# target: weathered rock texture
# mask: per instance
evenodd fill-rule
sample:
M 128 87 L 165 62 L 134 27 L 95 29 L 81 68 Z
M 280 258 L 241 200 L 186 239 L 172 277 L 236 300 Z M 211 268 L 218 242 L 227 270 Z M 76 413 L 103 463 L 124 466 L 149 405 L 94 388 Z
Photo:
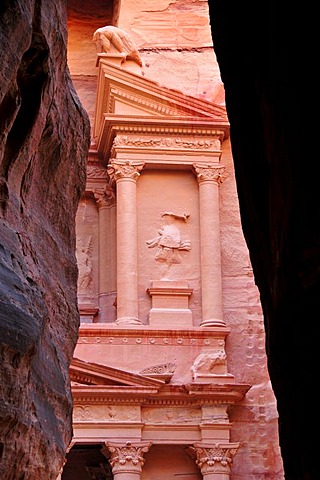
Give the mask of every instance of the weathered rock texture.
M 210 5 L 211 24 L 215 50 L 226 92 L 227 109 L 231 127 L 231 136 L 243 229 L 249 248 L 256 282 L 259 287 L 265 322 L 269 371 L 278 406 L 280 439 L 286 480 L 308 480 L 319 478 L 317 446 L 313 439 L 315 425 L 310 415 L 312 393 L 318 373 L 319 362 L 317 357 L 319 332 L 318 312 L 320 308 L 319 279 L 320 250 L 319 245 L 320 221 L 318 177 L 313 174 L 306 138 L 298 138 L 303 128 L 302 119 L 308 118 L 307 107 L 315 93 L 312 84 L 311 69 L 307 59 L 312 45 L 308 33 L 297 38 L 301 25 L 308 25 L 312 14 L 305 3 L 302 7 L 288 2 L 276 2 L 270 1 L 238 3 L 230 6 L 228 1 L 211 0 Z M 305 176 L 305 165 L 311 175 Z M 308 127 L 309 139 L 313 129 Z
M 89 142 L 89 122 L 72 87 L 66 63 L 66 22 L 65 1 L 52 2 L 3 0 L 0 6 L 0 213 L 1 220 L 0 241 L 0 480 L 56 479 L 65 457 L 65 452 L 72 435 L 71 412 L 72 403 L 69 385 L 68 368 L 76 341 L 79 318 L 76 299 L 77 268 L 75 258 L 75 243 L 74 220 L 78 202 L 84 188 L 86 158 Z

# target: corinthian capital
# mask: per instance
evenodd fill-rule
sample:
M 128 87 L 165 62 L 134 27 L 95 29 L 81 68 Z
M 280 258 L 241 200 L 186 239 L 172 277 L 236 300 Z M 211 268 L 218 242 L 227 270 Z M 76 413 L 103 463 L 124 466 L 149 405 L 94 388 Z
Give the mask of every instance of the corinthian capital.
M 203 475 L 208 474 L 230 474 L 230 471 L 233 460 L 233 458 L 239 447 L 239 443 L 233 443 L 221 444 L 217 443 L 212 445 L 206 444 L 195 444 L 191 449 L 195 455 L 195 459 L 196 463 L 200 468 Z
M 113 474 L 120 473 L 141 473 L 143 465 L 145 461 L 144 454 L 147 453 L 151 445 L 151 442 L 143 442 L 135 443 L 127 442 L 124 444 L 114 443 L 110 442 L 106 442 L 106 446 L 111 455 L 110 464 L 112 468 Z
M 110 185 L 106 184 L 103 188 L 98 188 L 94 190 L 94 197 L 97 203 L 98 207 L 98 208 L 107 207 L 114 205 L 115 201 L 115 193 L 113 189 Z
M 144 168 L 144 162 L 119 161 L 115 160 L 111 160 L 107 168 L 108 173 L 111 178 L 115 180 L 126 179 L 131 179 L 136 180 L 140 174 L 139 172 Z
M 223 182 L 227 175 L 225 172 L 225 166 L 220 165 L 200 164 L 194 164 L 194 168 L 196 173 L 199 184 L 205 181 L 211 181 L 219 185 Z

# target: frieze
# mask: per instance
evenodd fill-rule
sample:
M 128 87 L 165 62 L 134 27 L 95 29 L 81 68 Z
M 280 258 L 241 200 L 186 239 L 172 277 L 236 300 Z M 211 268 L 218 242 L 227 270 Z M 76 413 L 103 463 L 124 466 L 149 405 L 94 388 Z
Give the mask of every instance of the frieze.
M 147 148 L 153 148 L 157 147 L 159 148 L 182 149 L 213 150 L 220 150 L 220 141 L 217 139 L 203 139 L 185 138 L 181 138 L 155 137 L 157 138 L 142 137 L 138 138 L 134 136 L 130 136 L 118 135 L 114 141 L 113 146 L 118 147 L 122 146 L 140 148 L 138 147 Z
M 87 171 L 87 178 L 90 179 L 107 179 L 108 177 L 108 173 L 106 169 L 104 168 L 99 167 L 95 166 L 89 166 L 88 164 Z
M 173 408 L 167 407 L 159 409 L 153 408 L 142 408 L 142 422 L 149 424 L 198 424 L 201 419 L 201 411 L 197 408 L 184 408 L 180 409 L 176 407 Z
M 86 421 L 93 422 L 91 421 L 108 422 L 106 423 L 113 422 L 140 422 L 140 408 L 136 407 L 112 405 L 75 405 L 73 411 L 73 420 L 80 422 Z

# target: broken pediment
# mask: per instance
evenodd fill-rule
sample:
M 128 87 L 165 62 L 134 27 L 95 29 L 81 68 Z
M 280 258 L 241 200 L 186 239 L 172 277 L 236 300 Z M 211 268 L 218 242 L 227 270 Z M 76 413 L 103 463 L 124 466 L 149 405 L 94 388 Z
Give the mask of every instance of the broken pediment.
M 165 383 L 159 379 L 153 379 L 142 375 L 95 363 L 84 361 L 78 358 L 73 358 L 69 370 L 70 379 L 73 384 L 80 385 L 101 386 L 106 385 L 110 386 L 139 387 L 159 387 Z

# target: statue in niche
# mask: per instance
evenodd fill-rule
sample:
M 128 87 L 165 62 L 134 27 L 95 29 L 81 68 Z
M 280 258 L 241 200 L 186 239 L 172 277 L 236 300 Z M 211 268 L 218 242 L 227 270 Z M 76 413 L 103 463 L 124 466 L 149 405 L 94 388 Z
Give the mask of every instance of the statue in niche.
M 99 28 L 94 32 L 93 37 L 93 42 L 95 43 L 98 53 L 117 53 L 123 54 L 123 62 L 127 60 L 131 60 L 137 63 L 141 68 L 143 65 L 142 60 L 138 51 L 132 40 L 126 32 L 119 28 L 111 25 Z
M 164 224 L 162 228 L 158 231 L 158 236 L 146 242 L 148 248 L 152 248 L 157 247 L 155 258 L 156 261 L 169 265 L 181 263 L 181 258 L 179 254 L 180 251 L 190 251 L 191 247 L 189 238 L 182 236 L 179 223 L 187 221 L 189 214 L 179 215 L 171 212 L 167 212 L 162 215 L 162 217 Z
M 92 271 L 93 269 L 92 264 L 93 242 L 93 236 L 91 235 L 88 240 L 86 244 L 77 244 L 76 253 L 77 260 L 78 264 L 79 273 L 78 282 L 78 293 L 87 293 L 91 290 L 92 286 Z

